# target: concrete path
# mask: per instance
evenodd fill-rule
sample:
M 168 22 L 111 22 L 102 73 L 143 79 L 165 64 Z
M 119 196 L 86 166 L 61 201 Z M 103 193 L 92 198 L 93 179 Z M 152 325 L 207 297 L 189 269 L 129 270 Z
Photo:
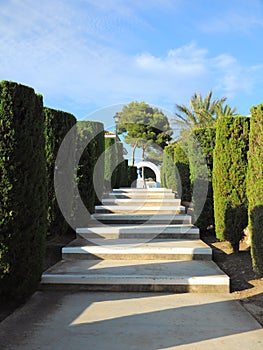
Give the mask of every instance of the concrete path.
M 244 308 L 228 294 L 174 294 L 144 293 L 74 292 L 45 291 L 36 293 L 26 305 L 16 311 L 0 324 L 0 350 L 126 350 L 193 349 L 234 350 L 263 349 L 263 330 L 260 326 Z

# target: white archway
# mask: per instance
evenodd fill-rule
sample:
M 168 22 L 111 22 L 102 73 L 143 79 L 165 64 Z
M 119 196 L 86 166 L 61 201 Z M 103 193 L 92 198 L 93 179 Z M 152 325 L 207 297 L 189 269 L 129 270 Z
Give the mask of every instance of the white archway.
M 160 187 L 160 181 L 161 183 L 160 176 L 160 170 L 154 163 L 146 161 L 142 161 L 134 165 L 138 168 L 136 169 L 139 169 L 143 167 L 147 167 L 151 169 L 155 173 L 156 177 L 157 188 L 158 187 Z

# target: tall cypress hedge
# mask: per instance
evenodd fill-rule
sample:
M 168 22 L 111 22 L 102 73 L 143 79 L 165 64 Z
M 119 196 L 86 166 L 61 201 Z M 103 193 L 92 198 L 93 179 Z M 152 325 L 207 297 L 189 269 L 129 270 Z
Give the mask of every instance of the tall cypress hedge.
M 105 190 L 109 190 L 115 187 L 116 181 L 116 172 L 114 172 L 114 170 L 117 164 L 117 154 L 115 138 L 105 138 L 105 165 L 104 172 Z
M 190 175 L 189 160 L 185 150 L 185 145 L 179 142 L 174 144 L 174 162 L 176 170 L 176 181 L 177 185 L 176 185 L 178 193 L 179 198 L 181 198 L 182 202 L 190 202 L 192 197 L 191 190 Z
M 78 188 L 81 199 L 87 209 L 88 209 L 89 213 L 94 213 L 95 204 L 96 205 L 103 194 L 104 184 L 104 155 L 103 155 L 105 147 L 104 140 L 104 128 L 102 123 L 90 121 L 77 121 L 77 154 L 81 154 L 80 160 L 78 166 L 77 174 Z M 80 210 L 77 199 L 75 210 L 75 215 L 77 215 Z M 96 181 L 97 196 L 95 192 L 94 181 Z M 82 146 L 86 144 L 86 148 Z M 96 175 L 94 173 L 96 168 Z M 100 161 L 98 162 L 99 157 Z
M 194 184 L 195 178 L 196 175 L 199 180 L 202 179 L 202 175 L 200 171 L 206 166 L 205 172 L 207 177 L 207 193 L 203 208 L 195 224 L 200 228 L 202 232 L 209 230 L 214 229 L 214 211 L 212 179 L 213 159 L 213 152 L 215 145 L 216 129 L 213 127 L 208 127 L 206 128 L 201 128 L 193 130 L 193 134 L 195 142 L 201 147 L 202 152 L 203 156 L 197 161 L 192 162 L 191 170 L 192 170 L 191 174 L 192 184 Z M 199 162 L 203 163 L 203 159 L 205 160 L 205 164 L 200 164 Z M 195 197 L 199 195 L 199 190 L 195 196 Z M 193 167 L 197 168 L 193 172 Z M 198 198 L 194 198 L 194 201 L 198 200 Z
M 247 209 L 246 186 L 247 156 L 249 137 L 249 118 L 238 116 L 234 117 L 222 117 L 217 120 L 216 141 L 216 145 L 214 150 L 213 175 L 214 206 L 216 237 L 221 240 L 226 240 L 230 242 L 234 252 L 239 251 L 239 243 L 243 236 L 243 231 L 247 225 Z
M 169 145 L 164 148 L 163 155 L 162 176 L 162 183 L 163 187 L 165 187 L 174 190 L 172 191 L 176 191 L 178 190 L 177 185 L 176 170 L 174 162 L 174 145 Z
M 249 219 L 249 227 L 251 235 L 251 250 L 252 262 L 254 271 L 258 277 L 263 277 L 263 105 L 261 104 L 251 109 L 251 119 L 249 139 L 248 165 L 247 182 L 248 211 Z
M 124 161 L 123 150 L 123 145 L 121 142 L 117 142 L 115 143 L 117 158 L 117 162 L 116 166 L 114 170 L 114 176 L 116 177 L 115 188 L 118 188 L 126 186 L 125 181 L 125 171 L 124 167 L 125 167 Z
M 44 130 L 44 118 L 42 96 L 36 95 L 33 89 L 13 82 L 3 81 L 0 84 L 0 290 L 1 298 L 6 297 L 21 301 L 36 290 L 41 276 L 45 251 L 45 244 L 47 225 L 47 181 Z
M 136 187 L 136 181 L 138 176 L 137 171 L 138 170 L 137 167 L 133 166 L 128 166 L 128 187 Z
M 55 234 L 64 235 L 69 231 L 69 226 L 59 208 L 56 198 L 54 186 L 54 177 L 55 163 L 58 151 L 62 141 L 68 132 L 76 123 L 76 118 L 71 114 L 66 112 L 60 111 L 45 107 L 44 109 L 46 128 L 46 158 L 47 162 L 48 184 L 48 233 L 52 235 Z M 67 150 L 68 156 L 68 161 L 73 162 L 74 152 L 75 145 L 72 145 L 71 149 Z M 67 189 L 65 192 L 65 197 L 69 194 Z M 72 196 L 69 196 L 68 201 L 72 201 Z

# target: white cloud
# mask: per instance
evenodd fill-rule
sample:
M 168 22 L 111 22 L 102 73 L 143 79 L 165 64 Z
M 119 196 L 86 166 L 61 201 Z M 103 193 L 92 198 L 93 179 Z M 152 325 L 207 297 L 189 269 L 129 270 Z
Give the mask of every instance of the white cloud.
M 207 92 L 211 88 L 215 89 L 224 95 L 234 95 L 243 91 L 247 92 L 253 85 L 253 71 L 240 65 L 237 59 L 233 56 L 224 54 L 212 56 L 206 48 L 200 48 L 197 44 L 192 43 L 179 47 L 174 47 L 161 55 L 157 55 L 150 52 L 142 52 L 135 55 L 127 55 L 110 45 L 117 31 L 126 30 L 123 19 L 136 20 L 139 24 L 139 19 L 132 13 L 131 6 L 125 6 L 123 1 L 119 1 L 120 6 L 114 16 L 110 11 L 104 16 L 100 16 L 90 8 L 90 12 L 82 13 L 81 8 L 71 7 L 68 2 L 47 0 L 42 3 L 31 0 L 12 0 L 0 5 L 0 79 L 15 80 L 32 86 L 39 92 L 43 94 L 47 101 L 55 101 L 66 104 L 83 108 L 90 105 L 103 106 L 116 103 L 127 102 L 134 99 L 141 100 L 161 106 L 172 106 L 176 103 L 185 102 L 185 97 L 190 98 L 195 91 Z M 102 1 L 95 3 L 106 11 L 106 2 Z M 113 8 L 116 3 L 112 1 L 108 4 Z M 95 1 L 85 1 L 94 5 Z M 143 5 L 149 4 L 148 0 Z

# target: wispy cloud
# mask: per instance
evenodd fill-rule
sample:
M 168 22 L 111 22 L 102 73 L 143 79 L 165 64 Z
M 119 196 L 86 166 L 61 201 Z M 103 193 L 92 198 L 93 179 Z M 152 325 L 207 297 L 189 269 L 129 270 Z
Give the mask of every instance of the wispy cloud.
M 235 96 L 238 92 L 246 92 L 253 87 L 253 74 L 258 75 L 258 71 L 242 66 L 235 56 L 224 53 L 214 55 L 206 48 L 194 42 L 178 47 L 176 45 L 166 52 L 159 54 L 148 52 L 126 53 L 112 43 L 118 41 L 118 36 L 129 34 L 129 23 L 135 22 L 139 26 L 147 26 L 147 22 L 141 18 L 136 9 L 140 7 L 141 2 L 135 1 L 135 6 L 131 6 L 129 1 L 96 1 L 88 0 L 69 2 L 60 0 L 54 1 L 50 0 L 40 3 L 33 0 L 10 0 L 0 4 L 0 78 L 18 81 L 32 86 L 46 97 L 47 102 L 56 101 L 57 105 L 66 104 L 65 108 L 75 105 L 80 109 L 129 101 L 133 99 L 142 100 L 161 106 L 172 106 L 176 103 L 185 102 L 185 96 L 190 96 L 197 90 L 206 93 L 211 87 L 224 95 Z M 166 0 L 167 9 L 177 2 Z M 143 6 L 149 6 L 150 2 L 146 0 Z M 84 10 L 81 6 L 90 6 Z
M 263 4 L 261 0 L 253 0 L 249 1 L 243 0 L 235 0 L 225 3 L 223 7 L 221 2 L 221 4 L 217 11 L 211 12 L 211 16 L 207 18 L 203 18 L 199 24 L 199 28 L 206 33 L 217 34 L 221 34 L 219 35 L 230 33 L 230 34 L 237 33 L 241 33 L 246 35 L 250 35 L 256 28 L 263 29 Z

